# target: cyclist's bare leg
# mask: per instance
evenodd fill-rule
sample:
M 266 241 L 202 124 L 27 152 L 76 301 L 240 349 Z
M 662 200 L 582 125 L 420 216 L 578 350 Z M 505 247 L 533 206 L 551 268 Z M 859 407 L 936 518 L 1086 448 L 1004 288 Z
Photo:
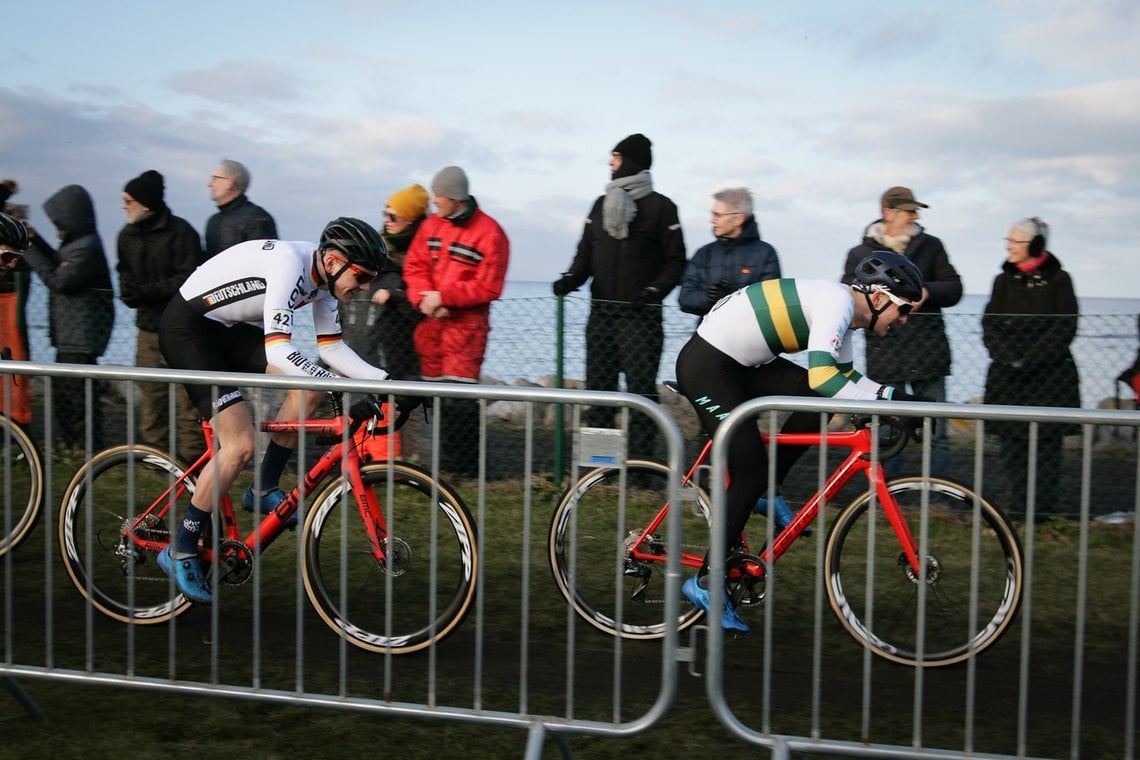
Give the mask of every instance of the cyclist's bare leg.
M 249 507 L 255 495 L 252 489 L 256 488 L 258 498 L 278 489 L 280 479 L 298 444 L 298 433 L 294 431 L 273 433 L 260 462 L 255 484 L 243 498 L 243 506 Z M 301 419 L 303 409 L 305 417 L 311 417 L 318 405 L 323 394 L 315 391 L 289 390 L 275 418 L 279 421 L 288 421 Z M 284 374 L 273 367 L 268 367 L 267 374 Z M 274 500 L 270 500 L 268 504 L 262 503 L 262 508 L 275 506 Z
M 223 409 L 212 418 L 211 423 L 217 442 L 217 449 L 212 459 L 203 469 L 197 481 L 197 486 L 190 504 L 205 512 L 210 512 L 223 495 L 227 494 L 233 483 L 254 454 L 254 427 L 249 408 L 245 403 L 237 403 Z

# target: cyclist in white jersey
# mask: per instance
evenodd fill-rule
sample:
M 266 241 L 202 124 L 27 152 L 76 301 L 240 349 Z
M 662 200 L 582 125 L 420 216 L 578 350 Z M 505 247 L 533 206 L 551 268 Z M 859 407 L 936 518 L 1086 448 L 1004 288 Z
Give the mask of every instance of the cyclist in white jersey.
M 860 263 L 851 286 L 829 281 L 785 279 L 752 284 L 721 299 L 703 319 L 695 334 L 681 350 L 676 364 L 679 389 L 692 403 L 706 433 L 712 437 L 719 423 L 735 408 L 749 399 L 770 395 L 819 396 L 847 399 L 924 400 L 865 378 L 853 368 L 851 337 L 855 329 L 866 329 L 883 336 L 896 324 L 904 324 L 915 303 L 922 298 L 922 275 L 916 266 L 905 257 L 889 251 L 875 251 Z M 754 426 L 738 426 L 729 443 L 726 534 L 728 547 L 736 545 L 752 511 L 767 514 L 767 451 Z M 710 600 L 704 580 L 709 570 L 708 557 L 697 575 L 686 580 L 682 591 L 694 603 L 709 613 Z M 776 483 L 781 484 L 806 447 L 777 446 Z M 793 413 L 782 426 L 781 432 L 814 432 L 820 428 L 816 413 Z M 723 628 L 742 636 L 750 630 L 726 597 L 720 609 Z M 794 517 L 782 495 L 777 494 L 772 510 L 779 531 Z M 781 356 L 807 351 L 807 370 Z
M 261 239 L 239 243 L 209 259 L 189 276 L 165 311 L 160 326 L 160 348 L 170 367 L 211 372 L 265 372 L 314 377 L 348 377 L 387 380 L 387 372 L 367 363 L 341 340 L 338 306 L 366 288 L 387 258 L 384 243 L 374 228 L 360 220 L 341 217 L 327 224 L 318 243 Z M 213 596 L 197 558 L 199 536 L 214 507 L 214 493 L 226 493 L 254 453 L 255 427 L 238 387 L 199 385 L 184 386 L 202 418 L 210 420 L 219 448 L 199 477 L 195 492 L 169 549 L 159 554 L 159 566 L 175 577 L 179 590 L 194 602 L 211 602 Z M 293 344 L 295 310 L 311 304 L 320 357 L 332 370 L 319 366 Z M 275 484 L 296 446 L 297 434 L 275 434 L 263 461 L 263 477 L 267 467 L 274 472 L 261 480 Z M 290 392 L 277 418 L 297 419 L 303 405 L 313 409 L 320 394 Z M 400 398 L 396 401 L 401 414 L 418 404 L 417 400 Z M 242 501 L 247 508 L 261 505 L 251 490 Z M 273 508 L 285 495 L 278 492 L 270 497 Z

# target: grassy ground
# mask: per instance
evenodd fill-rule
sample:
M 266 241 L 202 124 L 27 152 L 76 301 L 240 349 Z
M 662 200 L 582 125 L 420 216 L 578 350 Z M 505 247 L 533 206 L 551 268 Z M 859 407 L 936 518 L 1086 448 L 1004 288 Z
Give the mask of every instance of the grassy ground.
M 519 444 L 512 439 L 495 448 L 511 461 L 482 492 L 473 481 L 457 484 L 473 511 L 482 510 L 486 578 L 479 609 L 433 653 L 391 660 L 347 648 L 311 611 L 298 584 L 295 533 L 275 544 L 248 585 L 226 591 L 219 617 L 195 608 L 169 626 L 125 626 L 88 611 L 54 554 L 54 513 L 2 566 L 4 662 L 283 690 L 503 711 L 509 714 L 567 715 L 605 722 L 632 722 L 651 711 L 662 682 L 661 649 L 653 642 L 615 642 L 568 613 L 546 567 L 545 536 L 556 489 L 541 477 L 527 484 L 510 473 L 519 467 Z M 1077 643 L 1079 524 L 1061 519 L 1035 528 L 1032 593 L 1014 630 L 976 662 L 977 672 L 959 668 L 920 673 L 876 660 L 867 662 L 824 605 L 820 619 L 820 664 L 813 669 L 816 576 L 813 565 L 816 535 L 780 561 L 785 573 L 772 619 L 760 608 L 746 611 L 755 635 L 727 643 L 724 671 L 724 706 L 752 731 L 932 747 L 965 748 L 968 715 L 973 712 L 973 747 L 979 751 L 1068 757 L 1073 741 L 1073 681 L 1081 680 L 1077 746 L 1082 757 L 1119 757 L 1122 753 L 1127 689 L 1125 663 L 1134 526 L 1089 524 L 1085 640 Z M 23 717 L 19 704 L 0 690 L 0 715 L 6 715 L 0 757 L 148 757 L 222 752 L 261 758 L 398 753 L 399 757 L 519 758 L 528 742 L 523 729 L 351 711 L 286 706 L 262 701 L 31 679 L 20 683 L 45 713 L 42 722 Z M 749 749 L 716 719 L 704 694 L 705 680 L 680 663 L 676 701 L 659 722 L 642 734 L 616 738 L 573 736 L 568 741 L 576 757 L 608 759 L 663 751 L 746 753 Z M 1111 478 L 1135 478 L 1135 463 L 1125 455 Z M 543 757 L 560 756 L 554 741 L 548 737 Z M 521 506 L 527 492 L 535 505 L 528 519 Z M 704 671 L 703 646 L 698 643 L 696 670 Z M 472 654 L 482 646 L 481 667 Z

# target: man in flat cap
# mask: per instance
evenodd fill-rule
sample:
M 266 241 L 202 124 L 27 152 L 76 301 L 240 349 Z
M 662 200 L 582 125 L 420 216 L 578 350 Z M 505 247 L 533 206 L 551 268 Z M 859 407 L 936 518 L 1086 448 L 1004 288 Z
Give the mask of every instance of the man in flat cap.
M 854 281 L 855 266 L 874 250 L 889 250 L 906 256 L 918 267 L 924 278 L 923 298 L 916 306 L 905 325 L 893 327 L 885 337 L 868 334 L 866 341 L 867 375 L 885 383 L 906 389 L 916 396 L 925 396 L 935 401 L 946 401 L 946 377 L 951 373 L 951 351 L 941 310 L 960 302 L 964 290 L 959 275 L 951 263 L 941 240 L 928 234 L 918 222 L 920 210 L 930 207 L 916 199 L 910 188 L 896 185 L 885 191 L 881 198 L 881 217 L 865 228 L 862 243 L 848 251 L 842 282 L 849 284 Z M 946 421 L 934 419 L 934 440 L 931 444 L 931 474 L 937 476 L 948 475 L 949 455 Z M 897 457 L 884 464 L 888 475 L 898 475 L 903 457 Z

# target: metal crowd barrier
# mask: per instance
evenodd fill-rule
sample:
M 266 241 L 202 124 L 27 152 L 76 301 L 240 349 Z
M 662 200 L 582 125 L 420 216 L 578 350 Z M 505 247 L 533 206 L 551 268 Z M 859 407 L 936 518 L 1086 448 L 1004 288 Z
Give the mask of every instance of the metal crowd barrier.
M 660 406 L 631 394 L 432 383 L 372 382 L 197 373 L 152 369 L 25 364 L 4 369 L 41 378 L 43 404 L 31 426 L 43 446 L 46 471 L 45 509 L 31 539 L 0 559 L 3 581 L 0 677 L 30 713 L 35 710 L 35 687 L 20 684 L 37 679 L 104 685 L 521 728 L 528 733 L 527 757 L 539 757 L 547 738 L 569 753 L 568 735 L 624 736 L 641 732 L 659 720 L 670 704 L 676 686 L 675 630 L 659 645 L 640 649 L 635 700 L 623 664 L 623 646 L 576 619 L 552 588 L 545 552 L 550 484 L 533 466 L 536 448 L 551 449 L 539 421 L 556 407 L 576 421 L 580 404 L 616 406 L 625 420 L 634 410 L 654 422 L 674 469 L 680 466 L 682 441 L 676 425 Z M 96 382 L 111 382 L 129 399 L 134 382 L 232 382 L 244 389 L 259 422 L 275 415 L 274 392 L 300 388 L 469 399 L 480 405 L 480 462 L 498 456 L 487 430 L 497 402 L 508 402 L 525 420 L 510 442 L 513 452 L 494 478 L 463 479 L 454 484 L 476 520 L 481 561 L 474 608 L 452 635 L 418 653 L 400 656 L 356 650 L 315 619 L 302 588 L 299 534 L 286 534 L 259 556 L 253 577 L 242 588 L 221 587 L 214 605 L 192 608 L 163 626 L 110 620 L 79 594 L 60 564 L 57 514 L 62 493 L 74 471 L 97 452 L 88 451 L 52 451 L 53 378 L 84 377 L 89 402 Z M 446 480 L 439 466 L 439 416 L 418 423 L 428 439 L 419 456 L 422 469 Z M 128 403 L 118 420 L 104 409 L 105 436 L 134 442 L 134 412 Z M 303 438 L 295 461 L 306 462 L 324 450 Z M 668 579 L 668 610 L 678 607 L 679 585 L 675 571 Z M 269 436 L 259 433 L 255 466 Z M 109 537 L 97 533 L 88 539 L 97 547 Z M 237 508 L 238 522 L 257 518 Z M 230 495 L 237 505 L 241 493 L 237 484 Z
M 1140 543 L 1134 529 L 1140 498 L 1140 462 L 1134 442 L 1101 444 L 1101 430 L 1140 428 L 1140 413 L 974 405 L 861 402 L 769 397 L 742 404 L 725 419 L 713 443 L 711 483 L 722 483 L 727 473 L 728 438 L 739 425 L 775 423 L 779 412 L 906 414 L 956 422 L 973 432 L 973 442 L 955 453 L 960 460 L 949 476 L 1001 509 L 1006 496 L 994 442 L 984 436 L 987 421 L 1027 422 L 1030 445 L 1027 509 L 1010 513 L 1023 545 L 1025 576 L 1021 607 L 1010 629 L 993 647 L 951 668 L 908 668 L 879 659 L 841 632 L 825 595 L 824 546 L 833 512 L 824 511 L 807 546 L 794 546 L 785 558 L 799 552 L 805 561 L 783 568 L 784 557 L 771 565 L 761 627 L 751 633 L 765 644 L 754 648 L 728 638 L 718 625 L 707 628 L 706 692 L 715 713 L 732 734 L 782 759 L 803 755 L 930 758 L 1133 757 L 1136 750 L 1138 625 L 1140 617 Z M 1059 515 L 1038 514 L 1035 490 L 1040 423 L 1079 424 L 1081 433 L 1070 438 L 1064 452 L 1065 468 L 1078 474 L 1062 491 L 1074 508 Z M 821 485 L 837 461 L 822 448 L 806 455 L 796 467 L 807 475 L 798 491 L 810 493 Z M 725 490 L 713 488 L 712 563 L 723 562 L 727 551 L 723 529 Z M 930 479 L 930 443 L 925 442 L 910 474 Z M 944 604 L 932 582 L 923 602 L 932 607 Z M 852 491 L 833 501 L 839 509 L 860 494 Z M 923 517 L 932 521 L 938 506 L 923 503 Z M 789 627 L 806 638 L 788 647 Z M 890 608 L 870 611 L 887 619 Z M 952 573 L 950 565 L 929 571 Z
M 514 728 L 527 732 L 526 757 L 539 757 L 547 739 L 569 756 L 571 736 L 628 737 L 657 727 L 675 706 L 679 688 L 703 684 L 709 704 L 730 736 L 784 759 L 793 753 L 887 757 L 1134 756 L 1140 551 L 1133 524 L 1140 471 L 1133 437 L 1104 444 L 1095 429 L 1136 429 L 1140 413 L 948 405 L 891 404 L 891 410 L 958 421 L 953 453 L 961 481 L 1000 507 L 994 448 L 983 427 L 994 420 L 1079 422 L 1083 433 L 1065 447 L 1066 491 L 1072 514 L 1047 520 L 1012 513 L 1025 553 L 1025 592 L 1017 621 L 996 646 L 959 666 L 926 671 L 878 660 L 845 635 L 825 604 L 819 564 L 828 530 L 827 517 L 772 570 L 780 585 L 744 614 L 754 629 L 749 639 L 727 640 L 719 626 L 700 625 L 680 635 L 674 622 L 681 607 L 681 518 L 696 508 L 679 484 L 694 447 L 661 406 L 629 394 L 496 386 L 297 379 L 277 376 L 212 376 L 168 370 L 24 364 L 10 370 L 41 378 L 43 404 L 32 426 L 45 450 L 45 509 L 32 538 L 0 559 L 3 581 L 0 677 L 17 703 L 35 713 L 35 680 L 122 687 Z M 403 394 L 474 400 L 479 410 L 479 476 L 453 483 L 475 518 L 481 560 L 474 609 L 450 637 L 410 656 L 360 651 L 333 633 L 311 610 L 304 591 L 298 535 L 289 533 L 257 559 L 257 568 L 246 586 L 223 589 L 218 601 L 159 626 L 113 621 L 84 600 L 60 565 L 58 503 L 72 473 L 95 452 L 52 451 L 53 377 L 84 377 L 89 402 L 97 383 L 232 381 L 248 390 L 257 421 L 273 416 L 275 394 L 294 388 Z M 562 488 L 548 475 L 551 419 L 564 414 L 577 440 L 570 484 L 599 463 L 623 461 L 630 417 L 636 413 L 651 420 L 662 441 L 671 509 L 661 539 L 670 560 L 661 576 L 662 638 L 648 641 L 613 638 L 583 620 L 558 592 L 548 570 L 547 525 Z M 725 435 L 735 426 L 784 411 L 883 412 L 883 405 L 802 399 L 768 399 L 744 405 L 725 420 L 700 483 L 712 499 L 713 557 L 723 557 L 722 521 Z M 436 416 L 404 440 L 404 453 L 437 478 L 450 479 L 441 469 L 440 405 Z M 804 456 L 787 488 L 790 498 L 820 482 L 834 451 Z M 618 434 L 580 428 L 585 405 L 618 408 Z M 134 412 L 128 403 L 118 416 L 105 412 L 106 433 L 133 439 Z M 624 534 L 606 552 L 620 580 Z M 308 463 L 323 447 L 303 441 L 296 461 Z M 630 484 L 622 479 L 615 510 L 623 516 Z M 916 469 L 930 469 L 929 451 L 924 447 Z M 758 534 L 768 523 L 756 516 L 748 529 Z M 255 463 L 267 440 L 260 435 Z

